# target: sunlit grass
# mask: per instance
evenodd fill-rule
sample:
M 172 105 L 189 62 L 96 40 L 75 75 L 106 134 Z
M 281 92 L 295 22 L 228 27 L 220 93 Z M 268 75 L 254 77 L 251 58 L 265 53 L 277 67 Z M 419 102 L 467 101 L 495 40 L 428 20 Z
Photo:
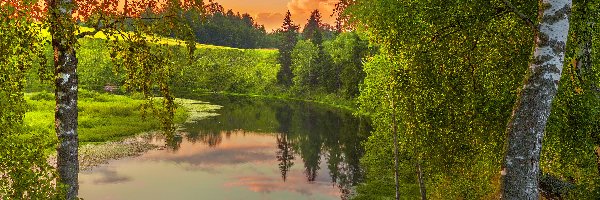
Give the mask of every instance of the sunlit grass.
M 140 108 L 144 101 L 124 96 L 108 94 L 102 94 L 95 92 L 81 91 L 79 101 L 79 114 L 78 118 L 79 132 L 79 141 L 83 143 L 91 143 L 115 141 L 140 133 L 156 130 L 160 129 L 160 122 L 151 116 L 143 118 Z M 27 103 L 29 107 L 29 111 L 25 115 L 24 123 L 29 126 L 34 132 L 49 133 L 54 134 L 54 95 L 46 92 L 26 94 Z M 175 122 L 180 123 L 184 122 L 188 115 L 184 108 L 181 107 L 176 110 Z
M 262 52 L 269 53 L 277 52 L 277 49 L 241 49 L 230 47 L 205 44 L 196 43 L 196 48 L 213 49 L 226 49 L 233 50 L 231 49 L 245 50 Z M 158 44 L 177 45 L 185 45 L 185 41 L 174 39 L 172 38 L 158 37 Z M 100 31 L 91 36 L 86 36 L 86 38 L 90 38 L 101 39 L 105 40 L 109 38 L 104 32 Z M 76 31 L 76 34 L 80 33 L 89 32 L 94 32 L 95 29 L 93 28 L 82 26 L 78 26 L 78 31 Z M 44 29 L 39 33 L 42 38 L 50 39 L 51 36 L 48 29 Z M 126 31 L 125 34 L 129 34 Z
M 158 44 L 177 45 L 185 45 L 185 41 L 174 39 L 172 38 L 158 37 Z M 238 49 L 236 48 L 222 46 L 219 46 L 204 44 L 196 43 L 196 48 L 217 49 Z M 95 34 L 96 35 L 90 36 L 87 37 L 89 38 L 104 39 L 104 40 L 108 39 L 108 36 L 101 31 L 100 31 Z M 92 28 L 80 26 L 78 27 L 80 32 L 92 32 L 95 30 Z M 272 52 L 276 51 L 278 50 L 272 49 L 250 49 L 253 51 Z

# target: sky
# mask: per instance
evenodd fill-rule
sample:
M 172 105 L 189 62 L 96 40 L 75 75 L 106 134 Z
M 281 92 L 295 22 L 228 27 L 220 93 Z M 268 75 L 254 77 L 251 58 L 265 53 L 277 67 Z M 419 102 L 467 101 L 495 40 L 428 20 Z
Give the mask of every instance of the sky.
M 287 10 L 291 12 L 293 21 L 296 25 L 300 25 L 302 28 L 306 24 L 311 12 L 316 9 L 319 9 L 324 22 L 333 25 L 336 18 L 331 16 L 338 0 L 214 0 L 223 6 L 227 10 L 231 9 L 235 12 L 248 13 L 252 16 L 258 24 L 264 25 L 267 31 L 279 28 L 282 24 Z
M 317 9 L 321 12 L 322 21 L 333 26 L 336 18 L 332 16 L 335 5 L 340 0 L 212 0 L 223 6 L 226 11 L 231 9 L 235 12 L 244 13 L 249 13 L 259 25 L 264 25 L 266 30 L 270 32 L 281 27 L 285 15 L 288 10 L 291 12 L 294 24 L 298 25 L 302 28 L 306 25 L 307 21 L 310 16 L 311 12 Z M 124 5 L 124 0 L 119 0 L 119 6 Z M 208 4 L 210 0 L 204 0 L 204 4 Z

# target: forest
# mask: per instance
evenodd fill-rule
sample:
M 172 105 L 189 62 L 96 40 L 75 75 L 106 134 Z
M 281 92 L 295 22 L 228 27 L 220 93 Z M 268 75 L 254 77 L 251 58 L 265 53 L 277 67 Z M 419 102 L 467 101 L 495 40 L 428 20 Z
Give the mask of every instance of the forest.
M 230 9 L 214 0 L 0 0 L 0 199 L 194 199 L 201 195 L 215 199 L 600 199 L 600 27 L 600 0 L 509 0 L 475 1 L 335 0 L 331 10 L 312 9 L 302 21 L 295 20 L 296 10 L 284 10 L 277 29 L 269 30 L 252 14 Z M 165 180 L 163 186 L 144 179 L 154 175 Z M 164 165 L 171 169 L 134 175 Z M 201 189 L 181 189 L 191 180 Z

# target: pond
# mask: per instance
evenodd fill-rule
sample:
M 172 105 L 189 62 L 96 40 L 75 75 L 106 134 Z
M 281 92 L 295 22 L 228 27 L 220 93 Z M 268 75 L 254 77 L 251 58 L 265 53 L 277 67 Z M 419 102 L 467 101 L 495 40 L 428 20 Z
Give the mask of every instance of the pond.
M 183 125 L 185 132 L 180 143 L 173 149 L 155 149 L 137 157 L 115 160 L 91 170 L 80 172 L 80 197 L 87 199 L 333 199 L 345 199 L 351 191 L 351 187 L 363 180 L 363 172 L 359 166 L 359 160 L 364 152 L 360 143 L 366 139 L 371 129 L 367 120 L 356 117 L 348 112 L 320 105 L 304 102 L 228 96 L 200 96 L 191 98 L 224 106 L 217 111 L 218 116 Z

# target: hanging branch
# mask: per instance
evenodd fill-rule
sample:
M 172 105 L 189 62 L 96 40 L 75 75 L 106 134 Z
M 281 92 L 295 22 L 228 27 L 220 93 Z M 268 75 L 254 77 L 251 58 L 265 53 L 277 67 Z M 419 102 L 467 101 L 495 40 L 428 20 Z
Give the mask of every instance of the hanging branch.
M 536 31 L 537 29 L 537 28 L 534 22 L 527 16 L 521 12 L 508 0 L 503 0 L 504 4 L 508 7 L 510 8 L 510 10 L 523 20 L 528 25 L 532 28 L 532 30 Z

